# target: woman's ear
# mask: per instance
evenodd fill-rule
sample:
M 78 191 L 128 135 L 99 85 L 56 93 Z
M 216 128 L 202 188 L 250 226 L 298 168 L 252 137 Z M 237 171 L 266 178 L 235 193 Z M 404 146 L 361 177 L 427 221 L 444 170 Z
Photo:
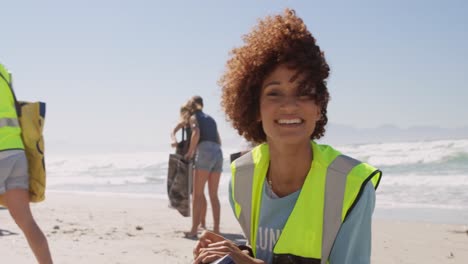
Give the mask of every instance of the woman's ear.
M 317 107 L 316 110 L 317 111 L 316 114 L 316 118 L 315 122 L 319 122 L 317 121 L 321 120 L 322 116 L 322 109 L 321 107 Z

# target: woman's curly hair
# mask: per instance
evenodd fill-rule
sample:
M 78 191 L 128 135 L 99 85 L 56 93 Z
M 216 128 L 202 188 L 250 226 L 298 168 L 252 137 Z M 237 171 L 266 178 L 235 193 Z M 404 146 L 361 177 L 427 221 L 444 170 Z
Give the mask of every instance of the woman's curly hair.
M 299 89 L 312 95 L 316 104 L 321 108 L 321 116 L 310 139 L 318 139 L 324 135 L 327 122 L 327 107 L 329 96 L 325 80 L 329 74 L 329 67 L 320 48 L 302 20 L 296 15 L 294 10 L 286 9 L 282 15 L 268 16 L 260 21 L 250 33 L 243 36 L 244 45 L 231 51 L 230 58 L 227 63 L 225 72 L 218 83 L 222 88 L 222 100 L 221 104 L 226 114 L 228 119 L 239 134 L 243 136 L 249 141 L 261 144 L 267 140 L 261 123 L 257 121 L 260 109 L 260 103 L 261 85 L 266 76 L 270 73 L 280 64 L 284 64 L 298 71 L 304 78 L 301 83 Z

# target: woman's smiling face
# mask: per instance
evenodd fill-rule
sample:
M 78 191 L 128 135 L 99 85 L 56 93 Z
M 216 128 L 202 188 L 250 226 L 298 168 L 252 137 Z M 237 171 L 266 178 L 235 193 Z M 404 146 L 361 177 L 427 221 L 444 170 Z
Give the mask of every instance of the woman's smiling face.
M 267 137 L 267 142 L 279 142 L 287 144 L 295 144 L 309 142 L 317 122 L 320 118 L 320 108 L 316 104 L 312 95 L 303 92 L 298 88 L 302 79 L 300 74 L 298 77 L 297 70 L 291 69 L 284 65 L 278 65 L 264 80 L 261 87 L 260 104 L 260 114 L 259 119 L 262 123 L 263 129 Z

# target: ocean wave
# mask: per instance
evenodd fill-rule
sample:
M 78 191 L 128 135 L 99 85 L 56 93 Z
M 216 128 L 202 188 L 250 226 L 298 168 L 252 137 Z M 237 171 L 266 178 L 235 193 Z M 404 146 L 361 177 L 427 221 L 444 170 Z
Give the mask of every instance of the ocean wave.
M 389 143 L 375 144 L 367 144 L 343 146 L 338 149 L 346 154 L 379 167 L 383 166 L 388 167 L 394 166 L 395 167 L 402 166 L 428 164 L 445 164 L 462 166 L 468 164 L 468 140 L 443 140 L 439 141 L 432 141 Z

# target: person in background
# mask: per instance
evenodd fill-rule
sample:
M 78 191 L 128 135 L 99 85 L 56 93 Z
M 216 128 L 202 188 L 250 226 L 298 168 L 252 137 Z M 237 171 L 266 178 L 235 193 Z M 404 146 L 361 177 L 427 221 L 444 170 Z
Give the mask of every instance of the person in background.
M 353 264 L 370 263 L 371 249 L 371 223 L 375 202 L 375 192 L 381 177 L 381 171 L 371 166 L 343 154 L 330 146 L 316 143 L 325 133 L 325 126 L 328 122 L 327 105 L 330 97 L 326 84 L 329 68 L 322 51 L 302 20 L 293 10 L 286 9 L 283 14 L 265 17 L 244 39 L 244 45 L 231 51 L 232 56 L 227 63 L 227 69 L 220 81 L 222 88 L 222 106 L 234 128 L 249 141 L 260 144 L 233 162 L 229 194 L 231 206 L 250 247 L 237 245 L 222 236 L 205 231 L 201 236 L 194 249 L 194 263 L 208 263 L 227 255 L 236 263 L 306 263 Z
M 48 264 L 53 263 L 47 240 L 43 233 L 35 221 L 32 214 L 29 203 L 29 182 L 28 165 L 21 136 L 21 129 L 15 107 L 15 102 L 11 86 L 11 75 L 4 66 L 0 63 L 0 194 L 4 194 L 4 202 L 15 222 L 23 232 L 37 260 L 41 264 Z
M 192 132 L 190 146 L 185 158 L 190 159 L 194 158 L 193 189 L 192 218 L 192 226 L 189 232 L 184 233 L 187 238 L 196 238 L 199 224 L 206 213 L 207 202 L 204 193 L 205 184 L 208 183 L 208 189 L 213 215 L 213 233 L 220 233 L 220 204 L 218 196 L 218 190 L 220 178 L 222 170 L 223 158 L 221 147 L 221 142 L 216 123 L 214 119 L 203 111 L 203 99 L 199 96 L 193 96 L 187 104 L 192 114 L 190 118 L 190 125 Z
M 190 126 L 190 118 L 192 114 L 190 106 L 187 104 L 191 102 L 190 101 L 181 106 L 180 111 L 180 121 L 173 130 L 171 134 L 172 143 L 171 146 L 176 148 L 176 153 L 185 157 L 189 149 L 190 144 L 192 135 L 192 130 Z M 206 229 L 206 199 L 201 208 L 200 223 L 200 229 Z M 181 142 L 177 142 L 176 134 L 181 128 L 182 130 Z M 193 173 L 189 173 L 190 176 Z M 193 183 L 193 180 L 190 181 Z

